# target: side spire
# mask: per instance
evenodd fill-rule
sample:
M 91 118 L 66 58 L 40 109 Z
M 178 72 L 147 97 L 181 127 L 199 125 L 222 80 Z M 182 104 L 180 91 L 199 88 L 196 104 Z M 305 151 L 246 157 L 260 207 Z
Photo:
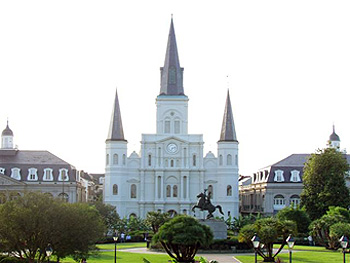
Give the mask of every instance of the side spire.
M 115 100 L 113 109 L 112 114 L 109 131 L 107 139 L 107 141 L 126 141 L 124 138 L 124 136 L 122 122 L 120 109 L 118 97 L 117 90 L 116 91 Z
M 235 130 L 234 121 L 232 111 L 231 103 L 230 99 L 229 90 L 228 90 L 223 120 L 222 127 L 221 131 L 220 138 L 219 142 L 223 141 L 238 142 Z
M 161 80 L 160 95 L 184 95 L 183 82 L 183 70 L 180 66 L 176 40 L 174 26 L 173 22 L 173 18 L 171 18 L 171 22 L 169 34 L 165 59 L 164 65 L 161 69 Z

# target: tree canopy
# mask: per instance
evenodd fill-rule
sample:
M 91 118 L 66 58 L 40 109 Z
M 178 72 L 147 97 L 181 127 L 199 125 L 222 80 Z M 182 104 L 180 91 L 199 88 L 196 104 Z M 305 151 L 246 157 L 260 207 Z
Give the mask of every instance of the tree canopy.
M 179 215 L 169 221 L 165 223 L 160 227 L 158 232 L 154 235 L 152 241 L 155 242 L 160 242 L 168 254 L 179 262 L 194 262 L 194 258 L 200 246 L 201 245 L 205 246 L 211 243 L 213 239 L 213 234 L 211 230 L 208 226 L 200 224 L 195 218 L 189 216 L 183 215 Z
M 319 218 L 326 213 L 328 207 L 332 206 L 349 207 L 350 203 L 349 191 L 345 184 L 345 178 L 349 170 L 349 166 L 344 155 L 335 149 L 333 148 L 328 148 L 321 150 L 319 150 L 309 158 L 304 167 L 303 183 L 304 187 L 301 196 L 301 203 L 305 208 L 311 220 Z
M 296 223 L 292 221 L 288 220 L 280 220 L 272 217 L 268 218 L 264 218 L 257 220 L 254 224 L 250 224 L 246 225 L 240 230 L 239 235 L 239 242 L 245 242 L 252 245 L 251 239 L 254 235 L 258 235 L 261 241 L 257 252 L 263 259 L 264 257 L 264 262 L 275 262 L 275 258 L 277 255 L 283 248 L 286 243 L 286 239 L 290 233 L 294 235 L 298 232 L 297 231 Z M 274 242 L 276 242 L 278 238 L 282 239 L 282 243 L 277 251 L 273 254 L 273 246 Z M 263 250 L 263 246 L 267 250 L 265 251 Z
M 95 208 L 86 204 L 73 204 L 65 203 L 60 200 L 54 199 L 48 195 L 40 193 L 28 192 L 24 196 L 0 205 L 0 239 L 1 251 L 9 253 L 20 258 L 25 258 L 33 263 L 35 259 L 44 260 L 46 256 L 45 251 L 49 243 L 52 247 L 55 255 L 62 258 L 68 256 L 72 256 L 77 260 L 82 257 L 88 257 L 89 252 L 94 249 L 95 243 L 102 235 L 104 228 L 101 217 Z
M 276 214 L 277 218 L 283 221 L 284 220 L 290 220 L 295 222 L 297 226 L 298 233 L 302 233 L 304 234 L 308 233 L 308 228 L 311 222 L 310 218 L 309 217 L 304 208 L 300 208 L 300 206 L 296 206 L 293 205 L 286 207 L 281 210 Z

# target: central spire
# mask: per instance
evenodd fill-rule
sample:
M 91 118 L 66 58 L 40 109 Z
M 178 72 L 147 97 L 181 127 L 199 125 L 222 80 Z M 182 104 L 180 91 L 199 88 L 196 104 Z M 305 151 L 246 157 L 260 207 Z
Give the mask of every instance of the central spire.
M 219 143 L 220 142 L 225 141 L 235 142 L 238 142 L 237 139 L 232 111 L 231 103 L 230 98 L 229 89 L 227 93 L 227 98 L 225 108 L 222 126 Z
M 184 95 L 183 82 L 183 68 L 180 67 L 180 65 L 177 47 L 174 26 L 172 17 L 171 22 L 169 34 L 167 47 L 164 65 L 161 69 L 161 82 L 160 95 Z

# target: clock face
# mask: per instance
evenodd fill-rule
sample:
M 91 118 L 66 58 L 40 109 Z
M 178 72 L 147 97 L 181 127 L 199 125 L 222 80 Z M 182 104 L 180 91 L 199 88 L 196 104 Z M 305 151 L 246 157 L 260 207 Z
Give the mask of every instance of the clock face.
M 178 147 L 175 143 L 171 143 L 167 145 L 167 151 L 170 153 L 176 153 L 178 149 Z

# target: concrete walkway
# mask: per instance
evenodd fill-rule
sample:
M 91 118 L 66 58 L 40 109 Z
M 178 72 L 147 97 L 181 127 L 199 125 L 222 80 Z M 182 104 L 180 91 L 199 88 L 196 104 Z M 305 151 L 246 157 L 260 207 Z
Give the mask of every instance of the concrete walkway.
M 220 263 L 239 263 L 241 262 L 233 257 L 233 253 L 219 253 L 207 254 L 197 253 L 197 256 L 201 256 L 206 258 L 208 260 L 215 260 L 219 262 Z M 146 248 L 127 248 L 125 249 L 120 249 L 120 251 L 130 252 L 135 253 L 156 254 L 167 254 L 163 252 L 159 252 L 151 251 Z M 246 255 L 248 254 L 243 254 Z

